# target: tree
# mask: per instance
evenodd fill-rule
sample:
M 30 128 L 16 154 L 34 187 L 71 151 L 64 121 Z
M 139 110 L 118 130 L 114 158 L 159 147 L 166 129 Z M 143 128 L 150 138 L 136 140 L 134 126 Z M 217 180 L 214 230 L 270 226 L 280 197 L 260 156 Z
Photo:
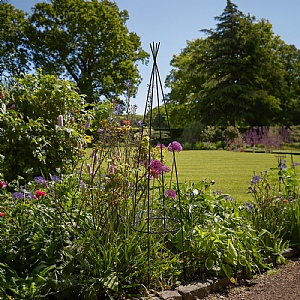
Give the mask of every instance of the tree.
M 280 61 L 282 62 L 284 70 L 284 85 L 281 86 L 281 95 L 280 93 L 282 111 L 277 121 L 278 125 L 284 126 L 295 125 L 299 125 L 300 123 L 300 83 L 300 51 L 293 45 L 288 45 L 281 41 L 279 44 L 277 53 Z
M 170 64 L 175 68 L 168 77 L 166 83 L 172 89 L 169 96 L 170 102 L 181 108 L 186 108 L 188 120 L 199 120 L 205 124 L 223 126 L 270 125 L 278 122 L 280 114 L 283 108 L 281 100 L 287 97 L 282 87 L 286 86 L 284 60 L 278 53 L 280 46 L 284 47 L 284 42 L 274 35 L 271 24 L 265 20 L 258 21 L 249 15 L 245 15 L 236 8 L 238 7 L 229 0 L 221 16 L 216 17 L 217 23 L 216 29 L 203 30 L 208 36 L 204 39 L 197 39 L 189 43 L 180 55 L 174 57 Z M 180 110 L 181 116 L 186 115 Z
M 25 20 L 26 15 L 20 10 L 15 9 L 12 5 L 4 2 L 0 6 L 0 41 L 1 39 L 0 48 L 0 76 L 3 75 L 11 76 L 12 75 L 19 75 L 20 73 L 28 71 L 29 67 L 29 54 L 26 47 L 26 38 L 24 33 L 25 27 Z
M 179 124 L 183 127 L 187 126 L 192 122 L 200 119 L 199 113 L 197 106 L 199 100 L 197 95 L 202 88 L 206 81 L 206 77 L 204 56 L 206 51 L 208 51 L 208 39 L 196 39 L 193 41 L 187 41 L 187 47 L 178 55 L 174 55 L 170 63 L 173 68 L 170 73 L 166 78 L 166 84 L 171 90 L 167 97 L 169 115 L 172 124 Z
M 90 1 L 80 0 L 51 0 L 50 3 L 37 3 L 34 7 L 33 14 L 29 17 L 27 30 L 28 46 L 32 52 L 34 65 L 42 68 L 45 73 L 63 75 L 77 83 L 81 93 L 86 93 L 88 102 L 93 102 L 103 97 L 110 99 L 117 97 L 125 92 L 126 88 L 124 81 L 129 79 L 132 83 L 132 90 L 130 94 L 134 94 L 140 81 L 140 77 L 136 63 L 140 61 L 145 62 L 148 55 L 141 47 L 140 38 L 134 33 L 127 30 L 126 23 L 128 16 L 128 11 L 120 11 L 114 1 L 106 0 L 94 0 Z

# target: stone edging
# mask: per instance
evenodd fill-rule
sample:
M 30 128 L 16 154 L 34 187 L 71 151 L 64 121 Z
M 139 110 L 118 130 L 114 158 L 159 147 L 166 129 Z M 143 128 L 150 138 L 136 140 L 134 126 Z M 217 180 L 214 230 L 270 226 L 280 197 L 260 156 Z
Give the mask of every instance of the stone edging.
M 205 282 L 195 282 L 184 285 L 181 285 L 173 291 L 168 291 L 156 292 L 146 297 L 134 298 L 129 299 L 131 300 L 197 300 L 202 299 L 208 296 L 212 292 L 214 292 L 232 284 L 228 278 L 223 278 L 216 280 L 208 280 Z M 286 259 L 290 259 L 299 255 L 299 250 L 290 248 L 282 251 L 282 256 L 286 258 Z

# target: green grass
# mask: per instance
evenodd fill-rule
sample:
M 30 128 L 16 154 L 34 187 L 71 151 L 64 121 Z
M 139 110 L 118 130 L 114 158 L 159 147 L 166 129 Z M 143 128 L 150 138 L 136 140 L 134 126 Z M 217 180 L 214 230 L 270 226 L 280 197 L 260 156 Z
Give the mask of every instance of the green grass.
M 211 189 L 221 191 L 225 194 L 229 194 L 236 200 L 240 202 L 245 202 L 252 199 L 251 195 L 246 193 L 251 179 L 254 174 L 260 175 L 264 171 L 277 166 L 278 160 L 278 154 L 266 153 L 251 153 L 226 151 L 190 150 L 186 150 L 176 154 L 176 162 L 179 182 L 190 181 L 196 183 L 203 180 L 205 178 L 209 178 L 215 180 L 215 184 Z M 170 166 L 172 162 L 172 153 L 168 152 L 166 155 L 166 165 Z M 289 167 L 291 159 L 290 155 L 286 155 L 286 160 Z M 294 156 L 294 161 L 297 161 L 298 157 Z

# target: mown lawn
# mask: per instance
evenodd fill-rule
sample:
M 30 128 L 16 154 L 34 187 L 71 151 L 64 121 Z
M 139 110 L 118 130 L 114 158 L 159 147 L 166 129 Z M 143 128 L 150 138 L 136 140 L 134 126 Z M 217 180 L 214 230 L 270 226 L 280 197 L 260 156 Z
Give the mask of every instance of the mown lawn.
M 181 152 L 176 154 L 176 161 L 178 172 L 178 176 L 179 182 L 190 181 L 195 183 L 201 181 L 205 178 L 209 178 L 215 180 L 215 185 L 211 187 L 214 190 L 218 190 L 230 195 L 236 200 L 242 202 L 251 200 L 251 195 L 246 193 L 251 179 L 254 174 L 258 175 L 262 172 L 277 166 L 279 154 L 265 153 L 255 153 L 237 152 L 218 150 L 214 151 L 202 150 L 184 150 Z M 172 159 L 172 153 L 167 152 L 166 157 L 166 165 L 171 165 Z M 289 167 L 291 160 L 291 155 L 286 155 L 285 159 Z M 300 156 L 293 156 L 293 162 L 300 161 Z

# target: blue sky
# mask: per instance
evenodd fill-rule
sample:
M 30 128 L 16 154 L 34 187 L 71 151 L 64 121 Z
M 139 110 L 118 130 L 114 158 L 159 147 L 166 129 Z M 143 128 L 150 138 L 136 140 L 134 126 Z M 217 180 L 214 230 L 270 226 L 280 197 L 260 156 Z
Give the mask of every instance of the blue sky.
M 199 37 L 203 37 L 199 30 L 204 29 L 215 28 L 216 22 L 213 17 L 220 16 L 226 6 L 227 0 L 117 0 L 115 1 L 121 10 L 126 9 L 129 13 L 129 21 L 126 23 L 129 30 L 135 32 L 140 36 L 144 50 L 150 52 L 150 43 L 155 42 L 161 42 L 157 60 L 162 81 L 164 82 L 166 75 L 171 71 L 170 62 L 174 54 L 179 54 L 186 45 L 186 40 L 192 40 Z M 259 19 L 268 19 L 273 26 L 273 30 L 275 34 L 280 36 L 288 44 L 293 44 L 300 49 L 300 19 L 299 15 L 300 9 L 300 0 L 232 0 L 243 13 L 252 15 Z M 152 64 L 152 59 L 148 66 L 138 65 L 143 81 L 139 88 L 138 96 L 131 102 L 138 105 L 138 113 L 143 113 L 147 94 L 147 85 L 149 82 Z M 30 0 L 7 0 L 17 8 L 30 12 L 34 4 L 42 1 Z M 168 93 L 167 88 L 164 93 Z

